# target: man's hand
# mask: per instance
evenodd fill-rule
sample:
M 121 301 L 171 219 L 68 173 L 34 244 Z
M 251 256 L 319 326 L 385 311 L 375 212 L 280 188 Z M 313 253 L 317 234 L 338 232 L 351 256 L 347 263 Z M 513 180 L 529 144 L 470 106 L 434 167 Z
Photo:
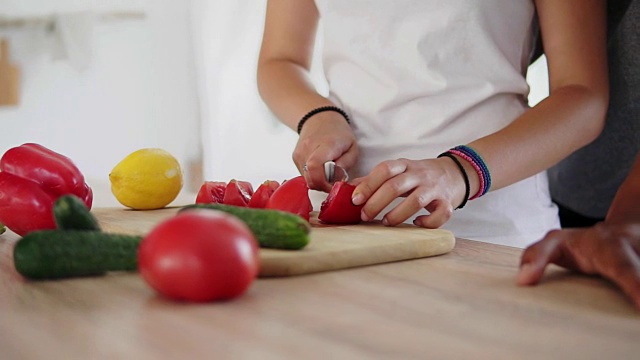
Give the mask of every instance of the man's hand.
M 600 275 L 616 284 L 628 296 L 638 309 L 640 309 L 640 223 L 626 224 L 615 224 L 599 223 L 594 227 L 578 229 L 555 230 L 548 233 L 543 239 L 527 248 L 522 255 L 520 270 L 517 279 L 518 285 L 536 285 L 542 278 L 546 266 L 551 263 L 573 270 L 587 274 Z

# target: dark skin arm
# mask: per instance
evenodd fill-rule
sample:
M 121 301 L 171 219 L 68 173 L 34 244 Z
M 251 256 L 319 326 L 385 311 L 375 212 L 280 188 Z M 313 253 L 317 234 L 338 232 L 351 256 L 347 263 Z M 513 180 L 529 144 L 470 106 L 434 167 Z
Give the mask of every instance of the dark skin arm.
M 617 192 L 604 222 L 588 228 L 557 230 L 549 232 L 543 239 L 527 248 L 522 255 L 520 271 L 516 280 L 519 285 L 534 285 L 540 282 L 548 264 L 555 264 L 569 269 L 587 274 L 600 275 L 616 284 L 629 298 L 640 311 L 640 153 L 629 174 Z

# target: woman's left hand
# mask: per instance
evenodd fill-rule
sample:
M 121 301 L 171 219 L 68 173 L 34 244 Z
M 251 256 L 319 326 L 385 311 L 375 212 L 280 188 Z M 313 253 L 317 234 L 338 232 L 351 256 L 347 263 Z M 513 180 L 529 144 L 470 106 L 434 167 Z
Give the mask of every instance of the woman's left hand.
M 377 165 L 367 176 L 354 180 L 357 186 L 354 192 L 352 201 L 355 205 L 364 204 L 361 215 L 363 221 L 368 221 L 374 218 L 394 200 L 399 197 L 406 197 L 403 201 L 382 217 L 384 225 L 393 226 L 402 223 L 423 208 L 429 211 L 429 215 L 418 216 L 414 221 L 415 225 L 427 228 L 437 228 L 447 222 L 451 216 L 454 208 L 462 202 L 465 191 L 464 179 L 453 161 L 448 158 L 417 160 L 402 159 L 385 161 Z

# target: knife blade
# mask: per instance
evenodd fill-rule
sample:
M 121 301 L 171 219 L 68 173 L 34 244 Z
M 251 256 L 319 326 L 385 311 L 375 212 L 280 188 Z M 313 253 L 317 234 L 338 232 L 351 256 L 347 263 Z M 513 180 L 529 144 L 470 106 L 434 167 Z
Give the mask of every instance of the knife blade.
M 349 181 L 349 176 L 346 170 L 342 166 L 338 165 L 333 161 L 328 161 L 324 163 L 324 169 L 326 181 L 332 184 L 339 181 Z

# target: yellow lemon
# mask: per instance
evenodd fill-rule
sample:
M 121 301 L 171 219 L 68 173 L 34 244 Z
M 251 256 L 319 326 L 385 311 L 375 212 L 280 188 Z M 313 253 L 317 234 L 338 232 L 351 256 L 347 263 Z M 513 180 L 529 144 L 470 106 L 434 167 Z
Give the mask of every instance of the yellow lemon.
M 121 204 L 129 208 L 141 210 L 157 209 L 165 207 L 175 199 L 183 187 L 183 177 L 180 165 L 176 158 L 163 149 L 153 148 L 144 148 L 131 153 L 115 166 L 109 175 L 112 193 Z

